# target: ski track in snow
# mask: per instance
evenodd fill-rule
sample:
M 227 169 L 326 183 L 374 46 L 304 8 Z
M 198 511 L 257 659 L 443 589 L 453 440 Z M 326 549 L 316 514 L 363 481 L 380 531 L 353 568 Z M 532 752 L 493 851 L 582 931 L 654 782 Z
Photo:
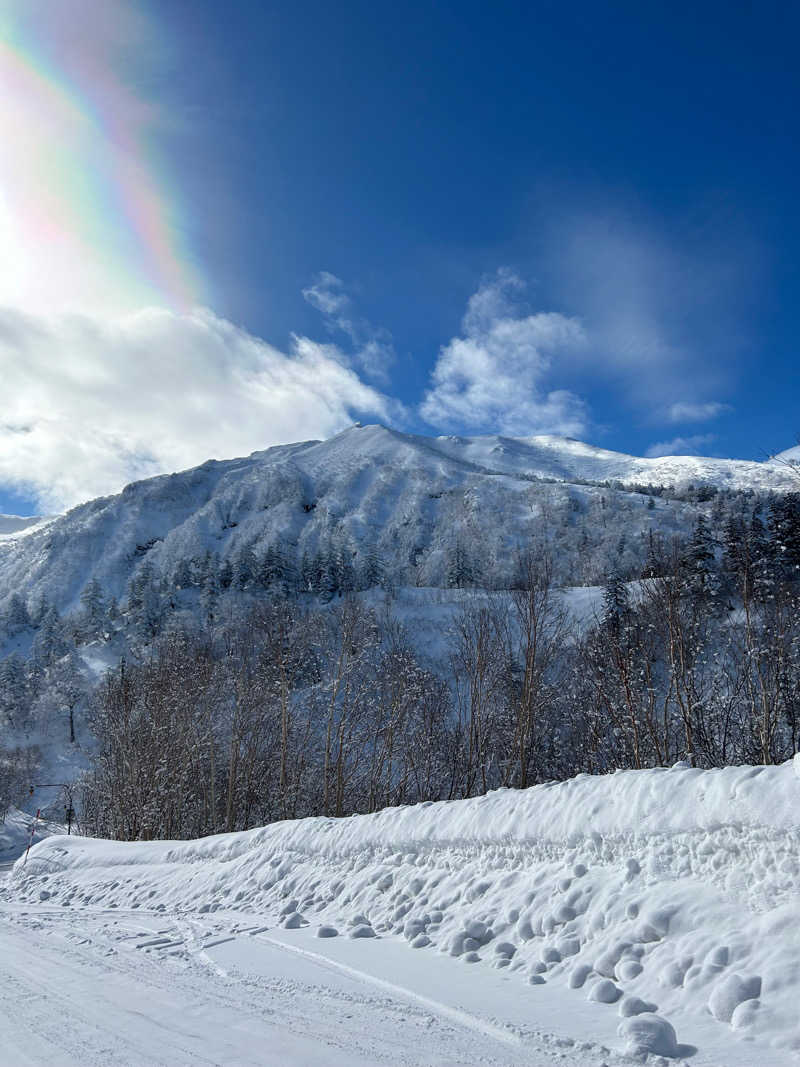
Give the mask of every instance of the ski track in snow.
M 578 1062 L 587 1066 L 630 1062 L 591 1042 L 577 1042 L 544 1033 L 520 1033 L 326 956 L 267 937 L 264 926 L 228 916 L 204 921 L 172 920 L 135 911 L 125 914 L 97 909 L 22 908 L 3 906 L 0 965 L 0 1041 L 3 1064 L 85 1067 L 204 1064 L 258 1065 L 443 1064 L 550 1067 Z M 215 958 L 224 945 L 224 967 Z
M 45 982 L 56 941 L 65 943 L 68 967 L 89 970 L 77 983 L 66 973 L 58 988 L 100 988 L 101 999 L 132 984 L 147 1023 L 137 1028 L 123 1011 L 126 993 L 98 1015 L 100 1029 L 117 1014 L 116 1033 L 137 1037 L 164 1029 L 162 988 L 176 1018 L 192 1017 L 200 998 L 217 1006 L 197 1023 L 214 1031 L 199 1049 L 215 1063 L 369 1063 L 607 1064 L 688 1062 L 697 1067 L 778 1067 L 795 1062 L 800 1044 L 796 1005 L 800 979 L 800 849 L 798 761 L 778 767 L 699 771 L 686 767 L 577 778 L 521 791 L 502 790 L 473 800 L 419 805 L 344 819 L 308 819 L 189 842 L 118 843 L 52 836 L 33 847 L 27 865 L 15 867 L 0 907 L 13 951 L 0 954 L 4 996 L 17 1000 L 36 987 L 20 962 L 22 930 L 36 944 L 37 977 Z M 248 1024 L 265 1030 L 259 1060 L 219 1043 L 231 1030 L 237 1002 Z M 91 1035 L 92 1018 L 79 1003 L 74 1014 L 89 1052 L 63 1062 L 101 1062 L 103 1039 Z M 163 1054 L 167 1063 L 206 1062 L 185 1052 L 183 1031 L 173 1027 Z M 271 1034 L 276 1026 L 298 1042 L 275 1059 Z M 150 1062 L 132 1047 L 114 1062 Z

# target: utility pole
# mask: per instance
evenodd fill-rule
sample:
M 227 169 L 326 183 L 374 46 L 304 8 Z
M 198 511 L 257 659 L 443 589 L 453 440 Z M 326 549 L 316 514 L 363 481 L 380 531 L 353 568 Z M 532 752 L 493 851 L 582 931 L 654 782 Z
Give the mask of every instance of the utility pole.
M 39 783 L 35 788 L 58 788 L 63 789 L 67 802 L 64 806 L 64 821 L 66 822 L 68 830 L 68 835 L 71 835 L 71 829 L 72 825 L 76 820 L 76 813 L 73 805 L 72 790 L 71 784 L 63 783 Z M 31 785 L 31 795 L 33 795 L 34 787 Z

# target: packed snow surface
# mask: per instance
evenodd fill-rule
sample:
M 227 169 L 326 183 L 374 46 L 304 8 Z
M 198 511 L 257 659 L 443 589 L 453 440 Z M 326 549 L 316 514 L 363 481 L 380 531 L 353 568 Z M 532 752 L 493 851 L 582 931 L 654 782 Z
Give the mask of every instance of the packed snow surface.
M 565 1063 L 682 1062 L 711 1065 L 789 1064 L 800 1050 L 800 900 L 797 883 L 800 872 L 800 768 L 791 762 L 779 767 L 738 767 L 703 772 L 687 766 L 591 776 L 461 801 L 430 803 L 344 819 L 312 818 L 190 842 L 122 843 L 63 837 L 44 840 L 12 872 L 9 907 L 66 915 L 156 915 L 166 931 L 149 946 L 179 959 L 189 951 L 170 924 L 196 925 L 215 967 L 226 967 L 211 951 L 222 937 L 235 946 L 245 933 L 310 963 L 326 961 L 343 973 L 366 975 L 382 989 L 398 989 L 482 1033 L 518 1042 L 512 1063 L 544 1063 L 559 1040 L 571 1047 Z

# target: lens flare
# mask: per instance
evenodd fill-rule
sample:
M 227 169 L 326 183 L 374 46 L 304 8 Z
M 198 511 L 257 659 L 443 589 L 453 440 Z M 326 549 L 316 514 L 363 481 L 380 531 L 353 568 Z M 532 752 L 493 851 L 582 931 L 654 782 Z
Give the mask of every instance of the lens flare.
M 24 26 L 0 20 L 0 142 L 3 162 L 0 172 L 0 302 L 38 311 L 67 309 L 118 312 L 153 303 L 184 311 L 207 297 L 189 252 L 180 213 L 181 199 L 159 159 L 153 133 L 160 111 L 114 71 L 109 55 L 91 53 L 103 44 L 88 44 L 79 64 L 59 65 L 57 45 L 36 41 L 30 20 Z

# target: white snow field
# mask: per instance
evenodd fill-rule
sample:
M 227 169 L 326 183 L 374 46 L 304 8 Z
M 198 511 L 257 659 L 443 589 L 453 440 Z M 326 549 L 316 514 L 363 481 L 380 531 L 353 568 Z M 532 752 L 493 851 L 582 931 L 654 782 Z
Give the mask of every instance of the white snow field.
M 309 819 L 190 842 L 121 843 L 61 836 L 46 838 L 15 864 L 0 904 L 0 1039 L 7 1064 L 574 1064 L 681 1063 L 719 1067 L 782 1067 L 800 1056 L 800 782 L 795 764 L 773 767 L 738 767 L 704 772 L 684 766 L 570 780 L 463 801 L 429 803 L 343 819 Z

